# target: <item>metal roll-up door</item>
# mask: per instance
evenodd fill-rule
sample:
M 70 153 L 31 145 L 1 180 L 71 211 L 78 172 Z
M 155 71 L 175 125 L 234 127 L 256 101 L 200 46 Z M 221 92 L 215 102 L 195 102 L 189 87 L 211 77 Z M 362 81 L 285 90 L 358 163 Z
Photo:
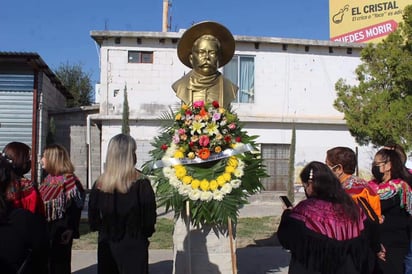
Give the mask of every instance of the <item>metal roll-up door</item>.
M 16 141 L 26 143 L 31 147 L 32 143 L 32 129 L 33 97 L 33 83 L 34 79 L 33 75 L 22 75 L 0 74 L 0 149 L 2 150 L 6 144 L 12 141 Z

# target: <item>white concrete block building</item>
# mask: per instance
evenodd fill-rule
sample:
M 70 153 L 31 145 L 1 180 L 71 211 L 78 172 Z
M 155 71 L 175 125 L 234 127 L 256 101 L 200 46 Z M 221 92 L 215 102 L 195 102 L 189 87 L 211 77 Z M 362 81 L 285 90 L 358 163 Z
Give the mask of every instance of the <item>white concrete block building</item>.
M 359 149 L 359 160 L 361 169 L 369 170 L 373 153 L 370 148 L 358 147 L 345 124 L 343 114 L 334 109 L 333 104 L 336 94 L 334 86 L 339 78 L 344 78 L 351 84 L 356 83 L 354 71 L 360 63 L 359 53 L 363 45 L 313 40 L 305 40 L 242 36 L 235 36 L 236 46 L 234 59 L 221 69 L 223 75 L 239 86 L 239 94 L 232 106 L 250 135 L 259 135 L 258 142 L 270 177 L 264 180 L 265 190 L 286 190 L 290 146 L 293 125 L 296 129 L 296 150 L 295 159 L 296 175 L 305 163 L 313 160 L 324 161 L 326 150 L 335 146 L 348 146 L 355 150 Z M 101 69 L 100 80 L 100 113 L 92 117 L 93 121 L 101 124 L 102 168 L 104 163 L 108 142 L 111 137 L 121 132 L 121 121 L 124 90 L 127 86 L 130 115 L 131 134 L 138 142 L 138 166 L 149 160 L 148 151 L 152 150 L 151 142 L 159 133 L 159 118 L 161 113 L 181 104 L 170 86 L 190 70 L 179 61 L 176 51 L 178 40 L 183 32 L 140 32 L 118 31 L 91 31 L 91 37 L 99 44 Z

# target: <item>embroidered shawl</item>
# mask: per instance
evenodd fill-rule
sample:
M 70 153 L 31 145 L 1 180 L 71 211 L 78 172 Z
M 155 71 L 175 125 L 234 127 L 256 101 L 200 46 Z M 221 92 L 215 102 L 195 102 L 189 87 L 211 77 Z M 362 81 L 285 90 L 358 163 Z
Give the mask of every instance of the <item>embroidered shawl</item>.
M 14 207 L 18 208 L 22 208 L 30 211 L 34 213 L 39 213 L 44 215 L 44 207 L 43 202 L 37 190 L 33 184 L 32 181 L 24 177 L 13 181 L 9 189 L 6 194 L 8 200 L 12 202 Z
M 62 174 L 64 175 L 55 176 L 47 175 L 39 189 L 42 198 L 44 202 L 45 208 L 46 217 L 47 221 L 50 221 L 62 219 L 64 217 L 66 210 L 70 204 L 70 202 L 74 202 L 78 208 L 82 208 L 84 203 L 84 191 L 80 183 L 78 178 L 73 174 Z
M 412 190 L 408 183 L 400 179 L 393 179 L 383 183 L 379 183 L 375 180 L 373 180 L 368 183 L 371 188 L 378 194 L 381 200 L 385 200 L 390 199 L 399 194 L 400 200 L 400 207 L 405 209 L 412 216 Z
M 341 183 L 346 192 L 350 195 L 357 204 L 359 204 L 359 202 L 364 203 L 358 199 L 364 199 L 369 204 L 370 208 L 364 208 L 371 219 L 374 220 L 378 217 L 380 222 L 384 221 L 382 220 L 381 210 L 380 197 L 373 188 L 369 186 L 367 181 L 361 178 L 354 175 L 347 175 L 346 177 L 342 177 Z M 369 212 L 371 208 L 374 212 Z

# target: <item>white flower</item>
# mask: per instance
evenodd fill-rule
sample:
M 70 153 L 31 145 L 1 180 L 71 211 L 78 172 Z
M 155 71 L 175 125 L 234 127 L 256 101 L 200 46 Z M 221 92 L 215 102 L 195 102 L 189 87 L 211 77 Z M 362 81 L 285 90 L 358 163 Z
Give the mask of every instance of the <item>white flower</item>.
M 235 149 L 239 149 L 244 146 L 244 144 L 240 142 L 239 143 L 235 143 L 233 147 Z
M 188 196 L 191 191 L 192 191 L 192 189 L 190 185 L 186 185 L 182 184 L 178 189 L 179 194 L 184 196 Z
M 201 191 L 197 189 L 192 190 L 189 194 L 189 197 L 190 199 L 195 201 L 199 199 L 201 194 Z
M 166 159 L 171 158 L 173 157 L 175 152 L 177 148 L 176 149 L 176 144 L 172 143 L 168 149 L 166 151 L 163 157 L 162 158 L 163 161 L 166 157 Z
M 171 167 L 164 167 L 162 171 L 163 171 L 164 176 L 168 178 L 171 178 L 174 174 L 175 173 L 173 168 Z
M 202 191 L 200 196 L 200 200 L 203 201 L 209 201 L 213 198 L 213 194 L 209 191 Z
M 182 183 L 177 177 L 173 176 L 169 178 L 169 184 L 176 188 L 180 187 L 181 185 L 182 187 Z
M 240 159 L 238 159 L 238 164 L 237 168 L 242 169 L 243 170 L 245 166 L 245 163 Z
M 243 168 L 239 168 L 239 165 L 234 171 L 233 173 L 235 177 L 240 178 L 244 175 L 244 173 Z
M 224 196 L 223 192 L 219 190 L 215 190 L 213 193 L 213 199 L 218 201 L 222 201 L 224 197 Z
M 230 183 L 234 189 L 238 188 L 241 184 L 241 180 L 237 179 L 234 179 L 230 181 Z
M 221 189 L 222 193 L 227 194 L 231 193 L 232 189 L 232 185 L 228 183 L 227 183 L 223 185 Z

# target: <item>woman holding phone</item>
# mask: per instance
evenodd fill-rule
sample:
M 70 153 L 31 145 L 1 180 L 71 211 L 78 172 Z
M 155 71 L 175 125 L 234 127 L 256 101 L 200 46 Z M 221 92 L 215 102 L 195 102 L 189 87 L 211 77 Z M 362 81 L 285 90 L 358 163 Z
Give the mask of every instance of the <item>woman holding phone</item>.
M 307 199 L 300 202 L 293 208 L 287 208 L 282 215 L 277 234 L 280 242 L 283 247 L 291 251 L 291 259 L 289 267 L 289 273 L 333 273 L 337 274 L 342 273 L 362 274 L 371 273 L 369 257 L 369 248 L 373 248 L 377 253 L 380 249 L 376 232 L 378 226 L 371 222 L 344 190 L 339 181 L 328 166 L 320 162 L 310 162 L 302 171 L 300 175 Z

